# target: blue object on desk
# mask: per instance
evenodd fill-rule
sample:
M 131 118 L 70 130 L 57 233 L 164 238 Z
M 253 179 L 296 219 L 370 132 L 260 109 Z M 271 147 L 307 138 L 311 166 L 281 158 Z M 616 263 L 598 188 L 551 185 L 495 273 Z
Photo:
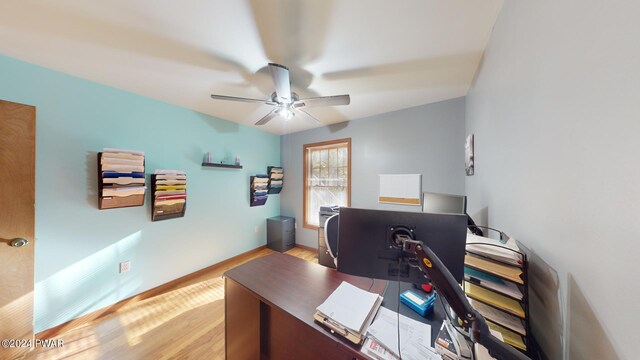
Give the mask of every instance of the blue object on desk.
M 400 294 L 400 298 L 401 302 L 422 316 L 425 317 L 428 312 L 432 310 L 437 296 L 435 292 L 433 292 L 425 297 L 420 295 L 416 293 L 411 290 L 407 290 Z

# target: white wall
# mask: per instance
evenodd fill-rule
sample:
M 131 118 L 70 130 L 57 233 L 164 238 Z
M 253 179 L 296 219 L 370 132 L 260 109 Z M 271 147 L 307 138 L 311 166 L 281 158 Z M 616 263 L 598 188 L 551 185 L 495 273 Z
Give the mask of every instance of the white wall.
M 637 139 L 640 129 L 640 3 L 631 1 L 543 1 L 505 1 L 474 85 L 467 98 L 467 131 L 476 134 L 476 176 L 467 178 L 466 185 L 470 214 L 484 213 L 490 225 L 501 228 L 530 247 L 532 251 L 558 273 L 564 344 L 557 350 L 554 337 L 544 333 L 540 336 L 552 358 L 591 359 L 639 358 L 640 345 L 637 328 L 640 318 L 640 287 L 637 282 L 638 256 L 640 252 L 640 175 Z M 543 302 L 537 315 L 539 319 L 553 318 Z
M 379 187 L 379 174 L 407 173 L 423 175 L 423 190 L 455 194 L 464 194 L 464 98 L 455 99 L 383 114 L 348 122 L 292 134 L 281 137 L 281 157 L 285 172 L 285 181 L 281 197 L 281 214 L 287 216 L 295 216 L 297 225 L 296 243 L 317 248 L 317 231 L 303 228 L 302 217 L 302 157 L 304 144 L 343 138 L 352 138 L 352 186 L 351 207 L 408 211 L 420 211 L 421 207 L 415 206 L 383 204 L 378 203 Z

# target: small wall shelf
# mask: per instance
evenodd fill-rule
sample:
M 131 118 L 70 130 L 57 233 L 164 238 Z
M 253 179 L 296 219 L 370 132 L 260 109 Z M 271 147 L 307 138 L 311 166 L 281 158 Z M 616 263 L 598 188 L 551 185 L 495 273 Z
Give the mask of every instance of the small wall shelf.
M 211 163 L 203 162 L 202 165 L 204 167 L 213 167 L 228 168 L 241 169 L 244 167 L 241 165 L 230 164 L 220 163 Z

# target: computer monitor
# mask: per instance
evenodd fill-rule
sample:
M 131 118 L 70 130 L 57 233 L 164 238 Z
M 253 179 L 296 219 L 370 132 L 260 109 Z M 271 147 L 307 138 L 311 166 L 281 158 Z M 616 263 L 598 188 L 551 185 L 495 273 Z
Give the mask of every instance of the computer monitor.
M 423 192 L 423 212 L 427 213 L 466 214 L 466 196 L 462 195 L 456 195 L 427 192 Z
M 451 214 L 435 214 L 415 212 L 403 212 L 350 208 L 341 208 L 339 220 L 338 264 L 337 269 L 341 272 L 359 276 L 391 280 L 398 280 L 418 284 L 425 283 L 424 274 L 415 266 L 410 266 L 411 261 L 416 264 L 414 255 L 403 251 L 401 247 L 394 242 L 394 235 L 404 233 L 424 243 L 439 257 L 458 283 L 463 280 L 467 217 L 463 215 Z

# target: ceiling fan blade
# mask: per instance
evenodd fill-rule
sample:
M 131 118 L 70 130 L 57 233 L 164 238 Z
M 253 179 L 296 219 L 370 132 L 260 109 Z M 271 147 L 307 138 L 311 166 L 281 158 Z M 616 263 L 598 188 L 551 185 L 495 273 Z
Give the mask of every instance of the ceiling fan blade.
M 324 125 L 322 122 L 307 112 L 303 110 L 299 109 L 296 109 L 297 112 L 302 115 L 302 117 L 309 119 L 316 123 L 320 125 Z
M 277 113 L 277 109 L 275 109 L 273 110 L 258 121 L 254 124 L 259 126 L 261 125 L 264 125 L 270 121 L 272 119 L 278 115 Z
M 269 70 L 274 82 L 276 95 L 282 102 L 287 103 L 291 103 L 291 91 L 290 82 L 289 69 L 285 66 L 273 63 L 269 63 Z
M 223 100 L 234 101 L 242 102 L 259 103 L 273 105 L 277 105 L 274 102 L 265 100 L 247 98 L 228 96 L 211 94 L 211 98 L 219 100 Z
M 301 99 L 297 101 L 293 104 L 295 108 L 304 107 L 321 107 L 325 106 L 350 105 L 350 95 L 337 95 L 335 96 L 329 96 L 309 98 L 305 99 Z

